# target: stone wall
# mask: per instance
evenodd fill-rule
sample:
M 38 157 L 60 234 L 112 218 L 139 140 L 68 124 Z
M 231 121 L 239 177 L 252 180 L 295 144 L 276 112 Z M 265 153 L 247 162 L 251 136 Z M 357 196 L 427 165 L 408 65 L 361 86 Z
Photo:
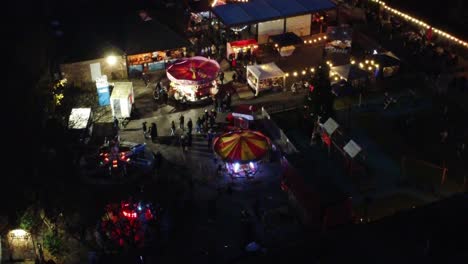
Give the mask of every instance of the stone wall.
M 126 62 L 125 59 L 120 56 L 117 56 L 117 62 L 113 65 L 109 65 L 106 60 L 106 58 L 101 58 L 93 60 L 84 61 L 72 63 L 65 64 L 61 64 L 60 67 L 62 78 L 66 78 L 70 84 L 73 84 L 78 87 L 84 87 L 86 83 L 93 83 L 91 76 L 91 70 L 90 65 L 94 63 L 100 63 L 102 75 L 107 75 L 109 81 L 128 79 Z

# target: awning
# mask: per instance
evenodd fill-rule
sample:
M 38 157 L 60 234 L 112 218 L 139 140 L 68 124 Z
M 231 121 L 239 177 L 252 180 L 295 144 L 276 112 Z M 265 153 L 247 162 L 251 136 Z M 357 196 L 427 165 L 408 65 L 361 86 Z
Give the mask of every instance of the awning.
M 278 44 L 278 46 L 282 47 L 286 46 L 303 44 L 303 39 L 296 35 L 295 33 L 291 32 L 287 32 L 287 33 L 276 35 L 270 36 L 269 38 L 273 43 Z
M 259 0 L 253 0 L 246 2 L 236 3 L 220 5 L 216 6 L 212 9 L 216 16 L 222 20 L 223 24 L 229 27 L 233 26 L 250 24 L 260 22 L 307 14 L 323 10 L 331 9 L 337 7 L 334 3 L 328 0 Z
M 285 73 L 273 62 L 267 64 L 251 65 L 247 66 L 247 70 L 250 71 L 260 80 L 268 79 L 278 77 L 284 77 Z
M 253 45 L 258 45 L 257 41 L 254 39 L 245 39 L 247 40 L 242 40 L 231 42 L 230 43 L 231 47 L 243 47 Z

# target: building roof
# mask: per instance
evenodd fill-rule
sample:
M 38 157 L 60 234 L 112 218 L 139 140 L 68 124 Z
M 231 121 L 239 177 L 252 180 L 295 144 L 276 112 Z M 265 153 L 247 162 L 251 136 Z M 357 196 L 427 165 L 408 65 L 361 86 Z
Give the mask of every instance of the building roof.
M 166 50 L 185 47 L 189 45 L 188 41 L 183 37 L 163 24 L 154 19 L 147 21 L 141 21 L 129 22 L 125 30 L 125 52 L 129 55 L 141 54 L 142 53 Z
M 330 9 L 335 7 L 334 3 L 328 0 L 290 0 L 286 1 L 280 0 L 254 0 L 246 2 L 226 4 L 215 6 L 212 10 L 222 21 L 225 26 L 233 26 L 242 25 L 271 20 L 301 15 L 318 11 Z

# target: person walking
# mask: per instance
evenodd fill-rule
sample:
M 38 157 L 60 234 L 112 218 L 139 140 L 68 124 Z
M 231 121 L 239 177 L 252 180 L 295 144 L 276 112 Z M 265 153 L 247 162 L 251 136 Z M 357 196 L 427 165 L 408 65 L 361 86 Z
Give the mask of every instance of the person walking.
M 188 133 L 189 134 L 191 135 L 192 131 L 193 123 L 192 124 L 192 120 L 190 117 L 187 123 Z
M 180 125 L 180 129 L 184 130 L 184 116 L 181 114 L 179 118 Z
M 175 134 L 176 128 L 174 120 L 172 120 L 171 123 L 171 136 L 174 136 Z

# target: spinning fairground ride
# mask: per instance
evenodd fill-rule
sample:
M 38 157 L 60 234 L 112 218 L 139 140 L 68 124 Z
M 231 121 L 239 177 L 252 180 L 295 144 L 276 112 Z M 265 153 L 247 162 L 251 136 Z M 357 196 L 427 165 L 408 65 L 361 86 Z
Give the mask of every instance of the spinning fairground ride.
M 225 166 L 228 173 L 232 178 L 245 177 L 249 178 L 253 177 L 258 170 L 260 163 L 268 156 L 271 145 L 270 139 L 258 131 L 246 130 L 238 130 L 236 131 L 231 131 L 223 134 L 215 138 L 213 142 L 213 148 L 215 153 L 225 162 Z
M 170 94 L 173 94 L 176 100 L 184 102 L 195 102 L 210 98 L 218 93 L 218 86 L 216 80 L 220 70 L 220 66 L 217 61 L 199 56 L 194 57 L 179 59 L 166 69 L 166 75 L 171 82 L 170 85 Z

